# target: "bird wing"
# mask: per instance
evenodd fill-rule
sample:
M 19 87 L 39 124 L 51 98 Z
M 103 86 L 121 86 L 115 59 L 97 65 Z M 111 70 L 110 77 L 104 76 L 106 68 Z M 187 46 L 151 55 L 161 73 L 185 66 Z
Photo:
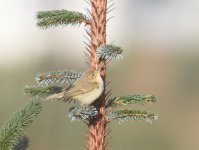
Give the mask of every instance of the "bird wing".
M 65 91 L 62 91 L 62 92 L 51 95 L 46 97 L 44 100 L 48 100 L 55 99 L 59 99 L 63 98 Z
M 47 96 L 44 100 L 56 99 L 60 99 L 64 97 L 66 91 L 73 87 L 73 85 L 71 85 L 67 87 L 62 90 L 62 92 L 53 94 L 49 96 Z
M 97 82 L 84 82 L 86 83 L 75 84 L 68 90 L 65 92 L 65 96 L 70 97 L 74 97 L 74 96 L 87 93 L 95 89 L 95 87 L 96 89 L 98 85 Z

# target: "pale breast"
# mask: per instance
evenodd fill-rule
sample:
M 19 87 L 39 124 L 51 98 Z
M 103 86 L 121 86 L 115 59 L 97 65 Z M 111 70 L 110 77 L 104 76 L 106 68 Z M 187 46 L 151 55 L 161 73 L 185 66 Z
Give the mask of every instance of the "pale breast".
M 102 77 L 98 78 L 98 80 L 99 84 L 97 88 L 93 90 L 88 93 L 83 94 L 75 96 L 74 99 L 78 100 L 79 101 L 81 105 L 89 105 L 93 102 L 98 98 L 99 98 L 99 97 L 102 93 L 104 88 L 103 81 L 101 78 Z

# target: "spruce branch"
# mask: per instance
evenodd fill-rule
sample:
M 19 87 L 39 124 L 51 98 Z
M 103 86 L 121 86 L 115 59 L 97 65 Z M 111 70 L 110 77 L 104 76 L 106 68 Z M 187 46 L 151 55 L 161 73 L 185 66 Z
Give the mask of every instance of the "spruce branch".
M 59 82 L 61 82 L 62 85 L 65 81 L 68 84 L 70 84 L 74 82 L 75 80 L 81 76 L 81 73 L 73 70 L 61 70 L 59 71 L 54 71 L 45 73 L 41 73 L 37 74 L 35 78 L 36 82 L 40 85 L 44 85 L 47 86 L 47 85 Z
M 150 122 L 151 124 L 152 120 L 153 120 L 157 119 L 157 115 L 156 115 L 153 113 L 145 111 L 137 110 L 131 110 L 123 109 L 125 110 L 120 110 L 111 112 L 108 114 L 107 115 L 107 119 L 110 120 L 115 120 L 119 123 L 121 123 L 129 120 L 142 121 Z
M 54 10 L 50 11 L 41 11 L 37 13 L 37 18 L 38 22 L 37 23 L 38 26 L 45 29 L 51 27 L 55 26 L 62 25 L 66 26 L 70 24 L 70 25 L 74 26 L 75 25 L 80 25 L 82 23 L 89 24 L 89 20 L 87 19 L 86 15 L 83 14 L 79 12 L 74 11 L 62 10 Z
M 84 106 L 80 107 L 76 106 L 75 107 L 71 107 L 69 110 L 69 114 L 68 117 L 71 118 L 71 121 L 77 121 L 81 120 L 86 121 L 95 117 L 98 113 L 97 109 L 95 108 L 97 107 L 91 106 Z
M 36 86 L 25 86 L 24 91 L 23 89 L 24 94 L 27 94 L 31 96 L 45 97 L 56 93 L 60 93 L 63 89 L 63 87 L 53 86 L 46 87 Z
M 107 45 L 109 44 L 105 44 L 97 48 L 97 53 L 96 51 L 98 58 L 106 59 L 106 60 L 115 58 L 118 59 L 122 58 L 123 49 L 121 47 L 111 44 Z
M 19 139 L 17 143 L 15 144 L 13 149 L 11 150 L 27 150 L 27 149 L 29 146 L 29 138 L 27 136 L 23 136 L 23 137 Z
M 41 100 L 37 98 L 35 98 L 30 101 L 21 109 L 16 112 L 0 129 L 0 150 L 12 150 L 15 144 L 16 144 L 20 137 L 21 137 L 24 135 L 24 131 L 28 128 L 33 121 L 35 117 L 39 114 L 42 108 L 41 104 Z
M 44 29 L 55 26 L 60 25 L 66 26 L 70 24 L 73 25 L 79 25 L 82 23 L 89 24 L 85 28 L 86 33 L 89 37 L 87 42 L 85 42 L 86 46 L 86 50 L 85 55 L 88 63 L 91 68 L 101 68 L 100 74 L 105 84 L 106 85 L 106 70 L 108 62 L 113 59 L 117 59 L 122 58 L 123 49 L 121 47 L 111 44 L 107 45 L 106 32 L 107 31 L 106 24 L 111 18 L 107 19 L 107 14 L 113 10 L 113 5 L 112 0 L 109 1 L 105 0 L 85 0 L 90 4 L 91 10 L 87 9 L 88 14 L 88 18 L 81 13 L 73 11 L 62 10 L 48 11 L 42 11 L 37 13 L 37 18 L 38 20 L 37 25 Z M 146 111 L 134 110 L 121 110 L 115 111 L 108 113 L 109 110 L 108 107 L 121 106 L 129 104 L 137 103 L 144 104 L 150 102 L 155 102 L 156 98 L 151 95 L 130 95 L 117 97 L 109 99 L 110 93 L 111 92 L 107 92 L 106 86 L 105 85 L 104 89 L 100 97 L 96 99 L 92 106 L 85 106 L 79 107 L 77 106 L 70 108 L 68 117 L 73 121 L 77 121 L 81 120 L 88 124 L 88 136 L 87 150 L 103 150 L 108 149 L 106 143 L 106 139 L 108 132 L 107 126 L 109 121 L 115 120 L 119 122 L 123 122 L 129 120 L 135 120 L 140 121 L 144 120 L 150 122 L 158 117 L 154 114 Z M 41 73 L 36 76 L 36 80 L 39 85 L 47 85 L 59 82 L 63 83 L 65 82 L 70 85 L 78 78 L 80 77 L 81 73 L 75 72 L 62 71 L 58 72 Z M 27 93 L 34 95 L 43 95 L 50 94 L 47 92 L 55 92 L 55 90 L 43 89 L 36 89 L 27 88 Z M 69 98 L 65 98 L 64 101 L 73 100 Z M 50 96 L 56 98 L 58 94 Z
M 156 97 L 152 95 L 135 94 L 134 94 L 133 95 L 129 95 L 116 97 L 112 98 L 107 101 L 106 107 L 110 107 L 111 105 L 111 107 L 122 106 L 129 104 L 139 104 L 154 103 L 156 102 Z

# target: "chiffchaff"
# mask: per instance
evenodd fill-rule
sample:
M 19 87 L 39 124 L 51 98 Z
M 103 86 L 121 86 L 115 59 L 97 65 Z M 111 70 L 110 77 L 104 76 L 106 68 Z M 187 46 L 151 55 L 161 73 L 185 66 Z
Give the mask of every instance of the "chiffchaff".
M 68 99 L 71 98 L 78 101 L 81 105 L 89 105 L 97 99 L 102 93 L 104 88 L 104 84 L 100 74 L 100 70 L 101 66 L 97 69 L 90 68 L 88 69 L 82 73 L 81 77 L 74 82 L 72 86 L 66 89 L 65 89 L 60 93 L 55 94 L 48 97 L 45 99 L 55 99 L 53 98 L 59 99 L 64 98 Z

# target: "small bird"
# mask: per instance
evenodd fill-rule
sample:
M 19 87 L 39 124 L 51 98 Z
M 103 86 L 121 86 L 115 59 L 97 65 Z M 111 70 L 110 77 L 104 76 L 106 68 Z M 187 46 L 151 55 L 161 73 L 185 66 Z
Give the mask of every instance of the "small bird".
M 53 99 L 59 99 L 64 98 L 69 99 L 71 98 L 78 101 L 80 104 L 81 105 L 89 105 L 95 101 L 102 93 L 104 89 L 104 83 L 101 77 L 100 72 L 101 67 L 96 69 L 92 68 L 87 69 L 86 71 L 82 73 L 81 77 L 74 82 L 70 87 L 65 89 L 60 93 L 55 94 L 50 96 L 46 98 L 46 100 Z

